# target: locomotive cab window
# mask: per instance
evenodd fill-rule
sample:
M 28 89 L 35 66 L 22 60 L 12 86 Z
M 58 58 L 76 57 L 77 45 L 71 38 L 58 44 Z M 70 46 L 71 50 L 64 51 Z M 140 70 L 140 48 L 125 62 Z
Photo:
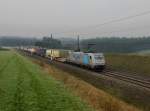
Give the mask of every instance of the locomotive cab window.
M 103 58 L 100 56 L 95 56 L 96 61 L 97 60 L 101 60 Z
M 91 55 L 90 58 L 91 59 L 92 59 Z

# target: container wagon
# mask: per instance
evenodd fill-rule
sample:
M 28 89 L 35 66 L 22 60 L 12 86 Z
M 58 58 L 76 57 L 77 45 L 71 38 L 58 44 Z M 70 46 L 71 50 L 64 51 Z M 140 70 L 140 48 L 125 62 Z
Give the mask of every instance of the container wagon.
M 63 62 L 65 62 L 67 57 L 69 56 L 69 50 L 57 49 L 47 49 L 46 52 L 46 57 L 52 59 L 50 60 L 55 60 Z
M 35 54 L 42 57 L 45 57 L 46 53 L 46 49 L 44 48 L 36 48 Z

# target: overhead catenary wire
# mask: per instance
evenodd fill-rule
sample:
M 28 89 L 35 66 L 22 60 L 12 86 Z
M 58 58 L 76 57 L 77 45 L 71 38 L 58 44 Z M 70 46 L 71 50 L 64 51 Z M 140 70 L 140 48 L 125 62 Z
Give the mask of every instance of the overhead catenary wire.
M 147 11 L 133 15 L 121 18 L 112 20 L 107 22 L 102 23 L 94 26 L 88 26 L 93 28 L 95 27 L 98 27 L 109 24 L 119 22 L 125 21 L 131 19 L 135 18 L 136 17 L 143 16 L 149 14 L 150 14 L 150 11 Z
M 76 29 L 82 29 L 95 28 L 101 27 L 105 25 L 111 24 L 124 21 L 138 17 L 150 14 L 150 10 L 148 11 L 144 11 L 146 12 L 139 13 L 132 15 L 120 18 L 111 20 L 100 24 L 90 26 L 79 28 Z M 86 35 L 89 33 L 82 33 L 82 34 L 75 31 L 66 31 L 62 32 L 58 32 L 53 34 L 68 34 L 66 33 L 70 34 L 68 33 L 73 34 L 77 34 L 75 33 L 82 35 Z
M 150 25 L 148 26 L 140 28 L 142 27 L 133 27 L 129 28 L 129 27 L 125 29 L 122 29 L 125 31 L 131 31 L 129 32 L 133 31 L 132 32 L 136 30 L 145 29 L 149 30 L 150 29 Z M 121 29 L 116 29 L 112 31 L 106 31 L 97 33 L 96 36 L 99 35 L 105 34 L 118 33 L 122 31 L 123 30 Z M 80 33 L 80 35 L 93 35 L 94 34 L 95 36 L 95 32 L 90 32 L 92 33 Z

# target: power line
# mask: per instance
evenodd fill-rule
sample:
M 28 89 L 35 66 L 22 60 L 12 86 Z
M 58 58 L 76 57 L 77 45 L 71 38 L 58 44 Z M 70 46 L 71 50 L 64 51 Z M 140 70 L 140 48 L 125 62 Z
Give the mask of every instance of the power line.
M 89 26 L 92 27 L 97 27 L 109 24 L 119 22 L 124 21 L 137 17 L 146 15 L 150 14 L 150 11 L 146 11 L 138 14 L 125 17 L 117 19 L 116 19 L 106 22 L 93 26 Z
M 96 28 L 96 27 L 101 27 L 101 26 L 107 25 L 107 24 L 112 24 L 112 23 L 122 22 L 122 21 L 125 21 L 130 19 L 132 19 L 137 17 L 144 16 L 144 15 L 147 15 L 150 14 L 150 11 L 145 11 L 145 12 L 139 13 L 134 15 L 128 16 L 127 17 L 123 17 L 124 18 L 115 19 L 107 22 L 105 22 L 97 25 L 89 26 L 88 27 L 84 27 L 84 28 Z M 58 33 L 54 33 L 55 34 L 75 33 L 75 31 L 58 32 Z M 81 28 L 78 28 L 78 29 L 81 29 Z M 83 28 L 82 28 L 83 29 Z
M 102 32 L 95 34 L 94 32 L 92 33 L 80 33 L 80 35 L 90 35 L 88 34 L 92 35 L 90 34 L 94 35 L 93 34 L 96 36 L 104 34 L 108 34 L 115 33 L 119 33 L 123 31 L 126 31 L 124 32 L 129 31 L 139 30 L 142 28 L 139 27 L 130 27 L 132 28 L 121 29 L 112 31 L 108 31 Z M 149 30 L 150 28 L 150 26 L 146 26 L 148 27 L 141 27 L 143 28 L 141 29 L 145 29 Z

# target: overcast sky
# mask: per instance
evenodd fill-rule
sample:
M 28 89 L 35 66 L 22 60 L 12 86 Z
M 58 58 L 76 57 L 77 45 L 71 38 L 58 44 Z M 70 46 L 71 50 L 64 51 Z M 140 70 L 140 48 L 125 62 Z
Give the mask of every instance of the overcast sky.
M 84 37 L 109 36 L 137 36 L 150 35 L 150 14 L 138 17 L 124 21 L 105 25 L 100 27 L 90 27 L 99 24 L 116 19 L 128 16 L 133 15 L 147 11 L 150 11 L 150 0 L 0 0 L 0 35 L 25 36 L 34 36 L 38 37 L 50 35 L 50 33 L 57 33 L 59 34 L 53 34 L 57 37 L 73 37 L 80 33 Z M 60 33 L 61 32 L 69 32 L 67 33 Z

